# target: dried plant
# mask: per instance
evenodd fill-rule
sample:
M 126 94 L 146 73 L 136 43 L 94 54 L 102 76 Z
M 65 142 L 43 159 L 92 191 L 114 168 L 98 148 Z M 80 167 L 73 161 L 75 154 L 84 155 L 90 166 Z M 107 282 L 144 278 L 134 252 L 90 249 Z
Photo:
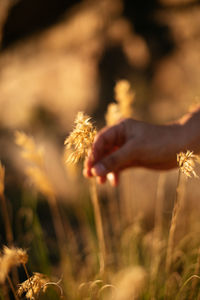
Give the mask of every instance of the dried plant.
M 194 170 L 195 162 L 198 161 L 198 156 L 193 154 L 193 152 L 190 152 L 189 150 L 185 153 L 182 152 L 177 155 L 177 159 L 179 168 L 183 174 L 184 173 L 187 177 L 191 177 L 192 175 L 196 178 L 198 178 L 198 176 Z
M 123 117 L 132 117 L 133 113 L 132 103 L 134 102 L 135 94 L 131 88 L 130 84 L 128 80 L 118 80 L 116 84 L 114 89 L 115 93 L 115 98 L 118 103 L 120 110 L 121 113 Z
M 105 298 L 102 298 L 102 294 L 106 291 L 110 292 L 111 289 L 111 294 L 117 288 L 111 284 L 105 284 L 103 280 L 97 279 L 97 280 L 86 282 L 81 283 L 78 288 L 78 296 L 82 299 L 94 299 L 98 300 L 103 299 Z
M 37 146 L 33 138 L 25 134 L 24 132 L 16 131 L 15 136 L 15 141 L 17 145 L 21 147 L 21 153 L 22 157 L 26 160 L 29 165 L 26 168 L 25 172 L 31 180 L 31 182 L 35 185 L 36 189 L 44 195 L 47 199 L 49 204 L 56 233 L 58 240 L 58 244 L 61 256 L 62 258 L 65 252 L 64 248 L 65 234 L 60 214 L 59 209 L 55 195 L 54 189 L 49 179 L 45 165 L 45 161 L 44 152 L 43 148 Z
M 36 167 L 29 167 L 26 169 L 26 173 L 31 180 L 32 182 L 39 191 L 48 198 L 54 197 L 54 191 L 52 186 L 46 174 L 43 170 Z
M 66 139 L 64 143 L 66 147 L 66 151 L 71 150 L 72 151 L 68 157 L 67 159 L 67 163 L 77 163 L 81 158 L 85 158 L 87 156 L 88 152 L 88 151 L 92 145 L 93 141 L 96 134 L 96 129 L 90 120 L 91 118 L 83 113 L 84 112 L 78 112 L 78 113 L 75 120 L 75 127 L 73 131 L 71 133 Z
M 4 194 L 4 190 L 5 172 L 5 167 L 0 163 L 0 198 L 3 215 L 4 225 L 5 225 L 6 239 L 9 246 L 11 246 L 11 245 L 13 241 L 13 235 L 11 223 L 9 217 L 8 209 L 7 208 L 6 199 Z
M 194 170 L 195 162 L 198 158 L 197 156 L 193 154 L 193 152 L 188 151 L 185 153 L 182 152 L 177 155 L 177 160 L 179 168 L 178 178 L 176 192 L 176 197 L 172 214 L 171 224 L 169 234 L 167 250 L 166 259 L 166 270 L 167 274 L 169 273 L 171 266 L 173 257 L 174 239 L 175 232 L 177 225 L 178 217 L 180 213 L 182 201 L 183 199 L 182 195 L 183 189 L 181 192 L 181 174 L 183 174 L 187 176 L 187 177 L 191 177 L 193 175 L 194 177 L 198 177 L 195 171 Z
M 17 293 L 20 297 L 25 293 L 26 298 L 29 299 L 35 299 L 39 294 L 41 290 L 44 292 L 46 291 L 47 287 L 45 284 L 46 284 L 49 282 L 49 278 L 45 275 L 40 273 L 35 272 L 31 277 L 19 285 L 19 287 Z
M 117 103 L 110 103 L 107 108 L 107 111 L 105 115 L 106 123 L 109 126 L 117 123 L 120 119 L 133 116 L 133 106 L 135 95 L 134 91 L 131 88 L 130 84 L 128 80 L 118 80 L 114 88 L 115 96 L 114 96 Z
M 190 300 L 194 299 L 195 291 L 196 293 L 196 288 L 198 284 L 198 282 L 197 278 L 195 278 L 192 283 L 191 289 L 190 291 L 189 300 Z M 197 256 L 197 260 L 195 265 L 194 274 L 198 276 L 200 273 L 200 247 L 198 250 Z
M 118 104 L 116 103 L 110 103 L 107 108 L 107 111 L 105 115 L 106 124 L 109 126 L 116 124 L 122 117 L 122 113 L 121 112 Z
M 181 182 L 181 170 L 179 169 L 177 184 L 176 191 L 176 196 L 172 214 L 171 224 L 170 227 L 168 241 L 166 257 L 166 261 L 165 270 L 167 274 L 169 274 L 171 267 L 173 257 L 174 239 L 175 232 L 177 225 L 178 217 L 180 212 L 181 206 L 181 198 L 179 195 L 180 186 Z
M 92 145 L 95 136 L 97 132 L 96 128 L 93 125 L 90 117 L 86 115 L 82 112 L 78 112 L 78 113 L 75 119 L 75 128 L 71 133 L 66 139 L 64 143 L 66 146 L 66 151 L 70 150 L 71 152 L 66 162 L 69 163 L 77 163 L 80 158 L 84 158 L 87 156 L 88 152 Z M 98 197 L 96 183 L 95 179 L 91 179 L 90 183 L 90 189 L 92 202 L 94 210 L 95 219 L 100 251 L 99 255 L 100 267 L 101 273 L 104 269 L 105 265 L 105 255 L 106 257 L 105 243 L 103 230 L 102 219 L 101 215 L 99 202 Z
M 34 137 L 29 136 L 23 132 L 21 131 L 16 131 L 15 134 L 15 143 L 19 146 L 21 147 L 21 156 L 28 161 L 36 165 L 41 168 L 44 167 L 44 151 L 42 147 L 38 147 L 35 142 L 33 138 Z
M 13 267 L 18 266 L 21 264 L 23 265 L 27 263 L 28 259 L 28 256 L 26 251 L 22 249 L 13 247 L 9 248 L 5 246 L 4 245 L 3 252 L 0 257 L 0 271 L 1 269 L 0 276 L 0 283 L 3 283 L 6 279 L 6 278 Z
M 156 282 L 158 278 L 159 268 L 161 261 L 161 257 L 162 251 L 164 247 L 163 232 L 163 214 L 162 216 L 164 197 L 164 187 L 166 179 L 166 174 L 162 172 L 159 176 L 158 180 L 156 197 L 155 214 L 154 228 L 153 232 L 153 236 L 151 240 L 151 248 L 152 246 L 151 253 L 150 274 L 150 292 L 152 297 L 155 298 L 156 290 Z
M 5 168 L 1 163 L 0 161 L 0 195 L 3 195 L 4 193 L 4 186 L 5 172 Z

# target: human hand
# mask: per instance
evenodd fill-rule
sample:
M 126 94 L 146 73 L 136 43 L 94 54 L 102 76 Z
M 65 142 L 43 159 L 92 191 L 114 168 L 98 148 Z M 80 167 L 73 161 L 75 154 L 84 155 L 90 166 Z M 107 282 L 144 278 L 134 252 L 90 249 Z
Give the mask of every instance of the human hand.
M 89 177 L 96 176 L 99 183 L 104 183 L 107 177 L 111 177 L 112 185 L 118 185 L 118 176 L 121 171 L 130 167 L 143 167 L 155 169 L 168 169 L 176 166 L 176 154 L 181 148 L 181 124 L 163 125 L 155 125 L 131 119 L 124 119 L 116 125 L 104 128 L 96 135 L 92 148 L 84 165 L 84 176 Z

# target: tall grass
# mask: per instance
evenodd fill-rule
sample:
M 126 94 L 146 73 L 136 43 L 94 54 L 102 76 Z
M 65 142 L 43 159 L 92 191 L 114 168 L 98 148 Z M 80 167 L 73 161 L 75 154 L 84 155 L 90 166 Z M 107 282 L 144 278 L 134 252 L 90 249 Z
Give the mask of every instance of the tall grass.
M 85 188 L 80 195 L 82 202 L 78 199 L 72 205 L 67 202 L 60 202 L 52 185 L 45 167 L 45 151 L 38 147 L 33 138 L 19 131 L 16 135 L 16 141 L 22 150 L 21 154 L 26 161 L 25 172 L 26 176 L 34 185 L 38 192 L 35 196 L 37 204 L 34 210 L 31 201 L 27 204 L 38 221 L 32 223 L 31 230 L 34 239 L 27 242 L 29 246 L 27 259 L 23 260 L 21 256 L 15 256 L 19 252 L 18 248 L 12 248 L 13 244 L 21 243 L 13 238 L 13 227 L 6 203 L 5 169 L 1 164 L 0 169 L 0 187 L 1 209 L 6 239 L 6 244 L 10 247 L 2 249 L 0 257 L 0 272 L 1 285 L 0 296 L 2 300 L 11 298 L 20 299 L 24 297 L 28 299 L 113 300 L 132 300 L 137 299 L 150 300 L 199 299 L 200 269 L 200 253 L 199 249 L 200 239 L 198 232 L 199 221 L 192 212 L 184 212 L 184 190 L 186 183 L 182 176 L 197 176 L 194 169 L 196 157 L 192 152 L 182 153 L 178 156 L 178 171 L 176 191 L 174 205 L 171 209 L 172 215 L 171 220 L 163 214 L 166 198 L 165 191 L 167 187 L 167 173 L 159 173 L 155 196 L 154 219 L 151 226 L 146 225 L 147 216 L 138 214 L 138 210 L 134 208 L 135 196 L 125 180 L 122 180 L 120 189 L 115 189 L 107 184 L 105 190 L 97 189 L 95 179 L 90 180 L 91 185 L 86 182 Z M 75 145 L 68 159 L 77 163 L 82 155 L 86 155 L 94 137 L 89 118 L 80 113 L 78 118 L 82 125 L 76 119 L 76 127 L 73 132 L 73 139 L 68 137 L 66 144 L 72 146 L 74 138 Z M 38 211 L 37 205 L 44 200 L 51 213 L 47 222 L 48 231 L 45 227 L 45 223 Z M 24 267 L 23 275 L 16 283 L 12 271 L 16 266 L 21 273 L 21 267 Z M 31 248 L 39 237 L 38 230 L 43 232 L 43 241 L 39 247 L 35 246 Z M 9 249 L 15 259 L 8 260 L 8 255 L 5 249 Z M 134 174 L 128 171 L 129 182 L 133 180 Z M 40 257 L 41 261 L 45 260 L 44 264 L 38 263 L 34 256 Z M 48 261 L 49 265 L 49 273 L 47 277 L 45 265 Z M 81 136 L 89 123 L 89 131 L 85 132 L 86 136 Z M 184 222 L 189 222 L 189 229 L 184 227 Z M 133 93 L 130 93 L 128 99 L 132 101 Z M 124 112 L 128 106 L 123 106 Z M 21 187 L 25 191 L 28 187 Z M 125 83 L 125 90 L 127 93 L 127 87 Z M 190 214 L 193 219 L 189 221 Z M 58 251 L 59 255 L 53 256 Z M 80 148 L 84 144 L 86 148 Z M 54 233 L 51 238 L 52 229 Z M 93 138 L 88 141 L 88 137 Z M 91 189 L 89 193 L 88 185 Z

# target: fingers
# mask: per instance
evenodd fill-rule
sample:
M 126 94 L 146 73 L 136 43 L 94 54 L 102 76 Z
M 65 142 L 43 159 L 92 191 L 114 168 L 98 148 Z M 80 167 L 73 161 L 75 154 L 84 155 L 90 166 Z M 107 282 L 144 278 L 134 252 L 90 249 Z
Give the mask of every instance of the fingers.
M 119 183 L 119 174 L 117 173 L 111 173 L 111 172 L 109 173 L 105 176 L 97 176 L 97 175 L 93 169 L 91 173 L 91 170 L 90 170 L 85 167 L 83 170 L 83 173 L 84 177 L 89 178 L 93 176 L 96 176 L 98 184 L 102 184 L 106 182 L 107 180 L 108 178 L 108 180 L 112 186 L 117 186 Z
M 88 164 L 94 165 L 97 161 L 101 160 L 104 156 L 114 151 L 119 147 L 122 146 L 125 141 L 125 132 L 123 122 L 120 123 L 111 127 L 104 128 L 104 129 L 99 132 L 96 137 L 91 151 L 89 154 Z
M 111 172 L 118 173 L 119 171 L 124 169 L 133 163 L 134 156 L 132 143 L 128 142 L 120 148 L 114 152 L 106 156 L 94 165 L 91 169 L 91 171 L 92 175 L 97 176 L 106 176 L 107 174 Z
M 88 156 L 84 163 L 84 168 L 83 172 L 84 176 L 88 178 L 93 176 L 97 176 L 97 182 L 101 184 L 105 182 L 107 178 L 111 184 L 111 185 L 116 186 L 119 180 L 117 175 L 119 168 L 123 167 L 123 162 L 125 162 L 127 158 L 127 151 L 129 147 L 123 146 L 126 140 L 126 132 L 124 128 L 124 123 L 123 121 L 118 124 L 113 126 L 104 128 L 98 133 L 96 137 L 91 150 L 89 151 Z
M 97 177 L 97 182 L 100 184 L 102 184 L 106 182 L 108 179 L 108 183 L 109 182 L 111 186 L 116 187 L 118 185 L 119 181 L 119 177 L 117 173 L 108 173 L 107 176 L 97 176 L 96 179 Z

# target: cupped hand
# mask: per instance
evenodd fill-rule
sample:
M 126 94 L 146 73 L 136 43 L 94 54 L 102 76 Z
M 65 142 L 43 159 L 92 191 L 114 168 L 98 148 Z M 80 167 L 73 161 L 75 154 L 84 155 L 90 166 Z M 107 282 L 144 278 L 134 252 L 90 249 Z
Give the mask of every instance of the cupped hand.
M 117 185 L 119 174 L 121 171 L 130 167 L 143 167 L 155 169 L 168 169 L 176 166 L 176 154 L 181 146 L 181 127 L 179 124 L 163 125 L 156 125 L 130 119 L 125 119 L 113 126 L 103 128 L 96 136 L 91 150 L 84 164 L 84 170 L 83 172 L 86 177 L 96 176 L 99 183 L 104 183 L 106 178 L 110 178 L 113 185 Z

